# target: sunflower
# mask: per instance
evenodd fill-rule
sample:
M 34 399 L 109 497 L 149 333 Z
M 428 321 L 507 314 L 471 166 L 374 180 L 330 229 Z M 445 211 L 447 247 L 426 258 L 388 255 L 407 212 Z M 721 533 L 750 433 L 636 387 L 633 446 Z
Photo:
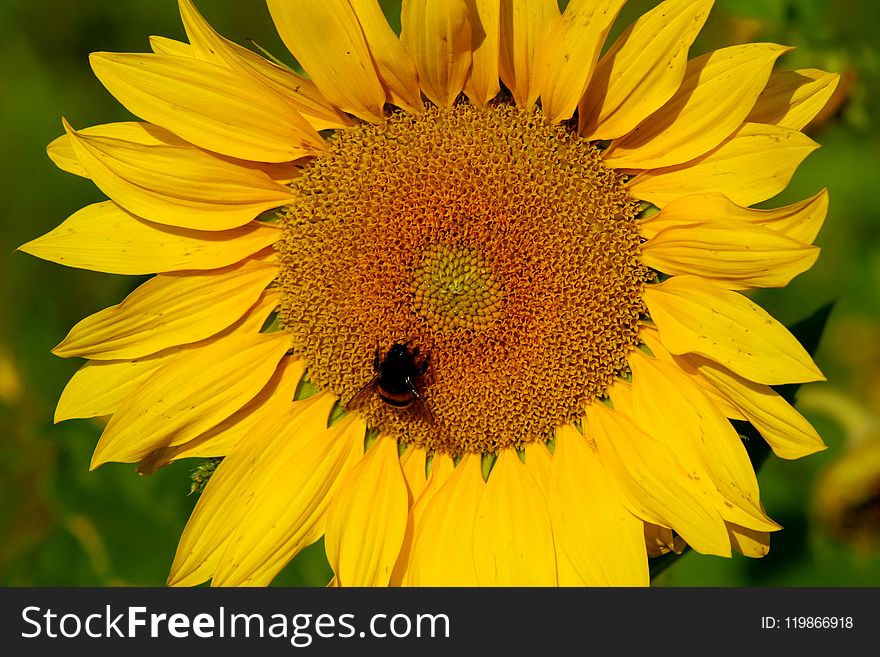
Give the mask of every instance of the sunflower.
M 90 463 L 133 462 L 145 473 L 182 458 L 222 458 L 195 505 L 171 567 L 169 584 L 266 585 L 297 553 L 323 536 L 334 585 L 647 585 L 649 557 L 688 545 L 703 554 L 762 556 L 777 525 L 763 510 L 755 473 L 731 419 L 752 422 L 778 457 L 793 459 L 824 449 L 816 430 L 770 386 L 824 379 L 796 338 L 747 296 L 751 289 L 784 286 L 818 258 L 812 243 L 826 215 L 827 191 L 780 209 L 751 209 L 784 189 L 800 162 L 818 145 L 800 131 L 828 101 L 839 76 L 817 70 L 773 71 L 787 47 L 769 43 L 738 45 L 687 57 L 712 5 L 711 0 L 666 0 L 639 18 L 599 56 L 624 0 L 572 0 L 561 13 L 555 0 L 403 0 L 399 38 L 374 0 L 267 0 L 282 40 L 309 78 L 218 35 L 188 0 L 179 0 L 188 43 L 152 36 L 150 54 L 93 53 L 89 61 L 100 82 L 140 121 L 66 130 L 47 150 L 59 168 L 90 179 L 110 200 L 88 206 L 21 250 L 65 265 L 121 274 L 156 274 L 117 305 L 85 318 L 54 350 L 55 355 L 88 359 L 62 392 L 55 419 L 110 416 Z

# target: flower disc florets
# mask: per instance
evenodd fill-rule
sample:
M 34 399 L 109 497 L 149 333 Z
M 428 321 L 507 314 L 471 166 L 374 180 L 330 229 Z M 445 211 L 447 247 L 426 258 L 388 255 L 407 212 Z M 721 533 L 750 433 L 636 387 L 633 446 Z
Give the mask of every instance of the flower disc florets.
M 447 110 L 426 107 L 424 114 L 393 113 L 382 126 L 363 125 L 337 133 L 329 141 L 329 153 L 312 161 L 293 185 L 298 197 L 283 214 L 284 240 L 278 246 L 282 267 L 282 323 L 293 336 L 295 351 L 306 356 L 311 381 L 330 388 L 346 403 L 373 377 L 373 356 L 397 342 L 409 341 L 431 357 L 428 372 L 417 382 L 435 421 L 414 407 L 402 410 L 385 405 L 377 395 L 358 396 L 355 405 L 371 425 L 430 449 L 453 454 L 493 451 L 551 437 L 555 427 L 576 418 L 590 401 L 605 394 L 614 377 L 626 369 L 626 354 L 638 343 L 637 324 L 643 308 L 641 290 L 650 273 L 638 259 L 640 240 L 635 223 L 638 206 L 624 188 L 622 176 L 603 166 L 599 151 L 565 125 L 547 126 L 539 113 L 501 102 L 481 109 L 464 103 Z

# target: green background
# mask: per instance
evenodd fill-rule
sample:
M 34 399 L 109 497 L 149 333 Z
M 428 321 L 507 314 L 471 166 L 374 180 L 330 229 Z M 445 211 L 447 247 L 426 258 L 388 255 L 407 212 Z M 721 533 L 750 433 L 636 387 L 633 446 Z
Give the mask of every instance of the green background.
M 49 352 L 82 317 L 118 302 L 143 280 L 65 268 L 13 251 L 17 246 L 46 232 L 84 205 L 103 199 L 99 191 L 86 180 L 56 170 L 45 154 L 45 145 L 61 133 L 61 115 L 78 128 L 131 118 L 92 76 L 86 57 L 93 51 L 148 51 L 148 35 L 185 38 L 172 0 L 92 0 L 44 2 L 0 1 L 0 142 L 1 224 L 0 241 L 0 440 L 0 584 L 9 586 L 162 585 L 195 497 L 187 495 L 194 461 L 175 464 L 149 477 L 138 476 L 130 464 L 109 464 L 89 473 L 88 460 L 102 428 L 99 421 L 77 420 L 52 425 L 53 408 L 66 382 L 81 363 L 54 357 Z M 814 513 L 815 486 L 855 443 L 880 440 L 876 426 L 880 396 L 876 373 L 880 358 L 880 199 L 877 188 L 880 140 L 876 122 L 880 62 L 872 33 L 880 18 L 880 4 L 867 0 L 842 3 L 829 0 L 720 0 L 691 54 L 744 41 L 773 41 L 799 47 L 781 61 L 785 68 L 817 67 L 844 73 L 849 91 L 840 112 L 810 134 L 824 146 L 802 165 L 789 188 L 767 207 L 804 199 L 827 185 L 831 195 L 830 213 L 817 242 L 823 249 L 818 263 L 785 289 L 760 292 L 755 298 L 780 320 L 792 324 L 831 300 L 836 303 L 816 358 L 830 381 L 803 387 L 799 406 L 830 445 L 826 452 L 797 461 L 783 461 L 771 456 L 759 474 L 766 511 L 786 528 L 773 536 L 770 555 L 759 560 L 686 554 L 656 581 L 669 586 L 855 586 L 880 584 L 878 544 L 854 544 L 828 534 Z M 200 0 L 199 8 L 221 33 L 244 45 L 249 38 L 290 62 L 262 2 Z M 303 553 L 275 581 L 285 585 L 325 585 L 329 575 L 320 543 Z M 632 0 L 625 9 L 615 31 L 655 3 Z M 880 491 L 880 471 L 873 488 Z

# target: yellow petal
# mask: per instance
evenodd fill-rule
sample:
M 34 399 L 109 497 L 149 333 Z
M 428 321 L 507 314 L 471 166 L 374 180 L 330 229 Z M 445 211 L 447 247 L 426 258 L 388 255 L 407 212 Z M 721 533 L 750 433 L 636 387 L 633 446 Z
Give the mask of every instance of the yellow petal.
M 155 354 L 134 360 L 89 361 L 74 374 L 60 396 L 55 413 L 55 423 L 72 418 L 86 418 L 112 414 L 125 399 L 134 392 L 136 388 L 172 356 L 182 351 L 199 349 L 236 334 L 258 333 L 271 312 L 277 308 L 280 298 L 275 290 L 266 290 L 259 301 L 239 320 L 228 328 L 214 336 L 192 344 L 171 347 Z
M 186 146 L 187 142 L 166 130 L 148 123 L 130 121 L 132 122 L 119 122 L 88 127 L 76 132 L 82 136 L 94 136 L 107 137 L 149 146 L 160 145 L 167 145 Z M 62 170 L 84 177 L 89 177 L 88 173 L 79 161 L 74 151 L 68 135 L 64 134 L 51 142 L 47 148 L 47 153 L 54 163 Z
M 631 383 L 617 377 L 613 382 L 608 392 L 608 396 L 612 402 L 612 408 L 631 418 L 633 417 L 632 387 Z
M 433 497 L 442 487 L 455 469 L 452 459 L 446 455 L 435 454 L 431 457 L 428 477 L 425 479 L 426 462 L 419 453 L 425 451 L 418 448 L 410 448 L 401 460 L 401 466 L 407 481 L 410 505 L 406 531 L 403 543 L 389 583 L 390 586 L 400 586 L 408 583 L 412 575 L 410 568 L 410 561 L 413 545 L 414 536 L 421 526 L 424 512 Z M 422 467 L 421 472 L 416 467 L 420 462 Z M 409 459 L 405 458 L 408 454 L 413 454 Z
M 190 0 L 179 0 L 180 12 L 191 46 L 188 52 L 178 52 L 168 54 L 184 54 L 226 67 L 250 76 L 256 81 L 282 96 L 295 110 L 293 118 L 301 129 L 309 133 L 313 130 L 334 129 L 351 125 L 351 121 L 333 107 L 320 93 L 312 82 L 263 58 L 259 55 L 222 37 L 204 19 Z M 296 117 L 297 113 L 307 124 Z
M 690 61 L 678 91 L 663 107 L 642 123 L 633 131 L 614 141 L 605 154 L 605 164 L 614 168 L 637 169 L 653 169 L 681 164 L 709 152 L 740 127 L 766 84 L 776 59 L 790 49 L 774 44 L 746 44 L 713 51 Z
M 478 106 L 483 106 L 500 92 L 499 74 L 500 24 L 501 3 L 497 0 L 467 0 L 469 14 L 472 27 L 472 68 L 464 89 L 472 103 Z
M 237 57 L 233 49 L 234 44 L 217 33 L 199 12 L 192 0 L 177 0 L 182 22 L 190 45 L 180 44 L 173 48 L 173 53 L 192 57 L 205 61 L 221 65 L 228 68 L 234 68 Z M 165 41 L 162 45 L 167 49 L 168 45 Z
M 499 73 L 504 84 L 510 91 L 517 105 L 523 108 L 530 108 L 535 104 L 540 92 L 538 74 L 538 61 L 545 34 L 549 27 L 554 25 L 560 14 L 557 0 L 532 0 L 528 2 L 520 2 L 504 0 L 501 4 Z
M 745 417 L 761 434 L 778 457 L 788 459 L 796 459 L 825 449 L 824 443 L 812 425 L 786 401 L 768 386 L 747 380 L 709 360 L 689 355 L 688 358 L 704 377 L 741 409 Z
M 732 523 L 728 523 L 728 529 L 732 547 L 738 552 L 748 557 L 755 558 L 760 558 L 769 553 L 770 547 L 770 534 L 767 532 L 754 530 L 742 527 Z
M 585 587 L 590 584 L 582 578 L 563 549 L 559 545 L 557 540 L 556 549 L 556 555 L 558 587 Z
M 785 189 L 800 162 L 819 146 L 814 141 L 799 132 L 775 126 L 747 123 L 718 147 L 702 156 L 685 164 L 643 172 L 634 178 L 628 186 L 632 194 L 661 208 L 679 197 L 697 193 L 720 192 L 737 204 L 748 206 L 768 199 Z
M 540 47 L 538 70 L 539 87 L 545 121 L 554 123 L 571 118 L 581 98 L 587 89 L 601 49 L 607 34 L 626 0 L 571 0 L 563 13 L 548 29 Z
M 391 28 L 377 0 L 349 0 L 352 8 L 358 19 L 381 81 L 386 91 L 386 101 L 417 114 L 423 110 L 423 106 L 416 67 L 412 57 Z
M 224 456 L 232 452 L 239 443 L 260 432 L 258 426 L 270 424 L 277 418 L 285 414 L 294 398 L 298 386 L 305 372 L 305 362 L 301 359 L 288 356 L 281 360 L 271 378 L 255 397 L 239 410 L 209 430 L 181 444 L 159 448 L 140 461 L 136 470 L 141 474 L 149 474 L 174 461 L 186 458 L 207 458 Z
M 386 94 L 379 79 L 358 20 L 350 5 L 342 2 L 329 3 L 324 0 L 298 0 L 294 2 L 283 0 L 268 0 L 268 6 L 277 29 L 284 43 L 327 100 L 344 111 L 374 123 L 382 122 Z
M 405 478 L 410 495 L 410 507 L 418 500 L 428 484 L 427 471 L 426 467 L 427 453 L 424 448 L 416 446 L 410 446 L 400 458 L 401 468 Z
M 136 116 L 167 129 L 197 146 L 233 157 L 264 162 L 283 162 L 314 154 L 325 148 L 322 139 L 283 98 L 254 81 L 252 77 L 218 65 L 186 57 L 151 54 L 119 53 L 92 53 L 90 60 L 94 73 L 113 96 Z
M 414 509 L 416 501 L 420 500 L 429 483 L 427 474 L 428 454 L 423 448 L 410 445 L 400 457 L 400 465 L 407 485 L 408 497 L 408 515 L 406 529 L 399 553 L 389 581 L 389 586 L 398 587 L 402 585 L 407 573 L 415 528 L 414 517 Z
M 68 266 L 110 273 L 133 275 L 184 270 L 201 270 L 222 268 L 242 260 L 279 240 L 280 230 L 275 226 L 256 222 L 225 231 L 201 232 L 153 223 L 136 217 L 110 201 L 87 206 L 73 214 L 59 226 L 43 236 L 23 245 L 17 249 L 40 258 Z
M 590 84 L 579 105 L 579 132 L 585 139 L 600 140 L 613 139 L 627 133 L 665 104 L 679 88 L 685 75 L 688 50 L 705 22 L 714 0 L 667 0 L 642 16 L 619 37 L 599 63 Z
M 743 221 L 768 228 L 804 244 L 812 244 L 826 217 L 828 206 L 828 192 L 824 189 L 812 197 L 784 207 L 768 210 L 755 209 L 739 206 L 720 193 L 695 194 L 674 199 L 659 212 L 639 221 L 639 230 L 643 236 L 650 239 L 660 231 L 672 227 L 685 227 L 708 221 Z
M 267 84 L 301 115 L 314 130 L 338 129 L 353 126 L 352 119 L 332 105 L 321 93 L 312 81 L 290 70 L 268 61 L 256 53 L 235 44 L 230 44 L 244 70 L 257 77 L 258 81 Z
M 556 444 L 551 475 L 549 501 L 554 537 L 585 584 L 595 586 L 647 586 L 649 582 L 647 555 L 645 547 L 643 523 L 626 509 L 597 455 L 580 433 L 568 424 L 556 429 Z
M 155 54 L 164 55 L 190 57 L 194 56 L 192 47 L 187 43 L 161 36 L 153 35 L 149 37 L 150 48 Z
M 810 268 L 815 262 L 819 253 L 818 247 L 809 246 L 768 228 L 738 220 L 693 223 L 686 226 L 665 228 L 642 245 L 642 261 L 650 267 L 670 275 L 691 274 L 711 280 L 722 287 L 736 289 L 760 287 L 784 287 L 796 276 Z
M 88 127 L 78 131 L 78 134 L 90 137 L 108 137 L 146 146 L 164 145 L 169 146 L 192 146 L 188 142 L 180 138 L 170 131 L 155 125 L 143 122 L 119 122 Z M 56 165 L 63 170 L 88 178 L 89 173 L 78 160 L 68 135 L 64 134 L 51 142 L 47 148 L 47 153 Z M 274 181 L 285 184 L 300 176 L 300 169 L 293 163 L 263 163 L 227 158 L 227 160 L 237 165 L 261 171 Z
M 474 568 L 473 537 L 474 526 L 478 505 L 485 486 L 482 476 L 479 456 L 466 454 L 459 464 L 427 498 L 420 517 L 416 519 L 416 530 L 404 583 L 408 586 L 476 586 L 478 582 Z M 434 486 L 433 480 L 426 493 Z
M 555 586 L 557 582 L 554 542 L 546 496 L 526 465 L 521 462 L 515 450 L 506 448 L 500 452 L 480 499 L 473 530 L 473 546 L 474 564 L 478 581 L 483 586 Z
M 649 348 L 655 357 L 674 362 L 685 375 L 689 377 L 727 418 L 739 420 L 746 420 L 740 409 L 735 405 L 699 372 L 690 362 L 686 356 L 674 356 L 662 345 L 656 327 L 640 326 L 640 338 Z M 624 410 L 631 418 L 632 413 Z M 615 408 L 618 406 L 615 397 Z
M 684 550 L 685 545 L 682 539 L 673 533 L 671 529 L 650 523 L 645 523 L 644 527 L 645 531 L 645 539 L 647 551 L 650 557 L 655 557 L 672 552 L 679 554 Z
M 806 244 L 812 244 L 821 229 L 827 214 L 829 201 L 827 189 L 823 189 L 815 195 L 805 200 L 776 209 L 766 210 L 750 210 L 750 220 Z
M 237 513 L 246 497 L 242 497 L 242 492 L 252 488 L 250 478 L 258 475 L 253 466 L 254 462 L 267 446 L 286 437 L 289 429 L 303 428 L 304 424 L 298 416 L 303 415 L 311 420 L 304 426 L 313 430 L 325 426 L 334 397 L 327 393 L 320 393 L 304 400 L 291 403 L 286 411 L 272 422 L 257 426 L 249 441 L 228 455 L 217 467 L 199 498 L 183 532 L 175 555 L 168 581 L 172 586 L 189 586 L 201 583 L 214 576 L 225 548 L 236 527 Z M 271 461 L 263 465 L 271 468 L 276 463 Z
M 750 380 L 771 385 L 825 380 L 823 376 L 808 354 L 788 330 L 761 308 L 739 293 L 722 289 L 711 283 L 694 276 L 676 276 L 656 285 L 646 286 L 643 296 L 659 332 L 662 343 L 673 354 L 695 353 L 708 357 Z
M 408 492 L 399 462 L 396 439 L 381 434 L 357 466 L 347 475 L 331 503 L 327 513 L 325 543 L 328 560 L 341 586 L 387 586 L 404 538 L 408 515 Z
M 269 422 L 270 432 L 258 426 L 243 446 L 225 459 L 233 458 L 240 485 L 227 497 L 224 508 L 215 511 L 219 517 L 205 531 L 207 542 L 221 548 L 210 558 L 212 586 L 266 586 L 299 550 L 317 540 L 323 532 L 328 499 L 321 498 L 329 489 L 337 490 L 340 478 L 338 471 L 348 472 L 363 455 L 364 425 L 355 422 L 347 427 L 337 423 L 331 431 L 327 427 L 330 411 L 337 398 L 326 390 L 301 401 L 288 401 L 286 412 L 280 413 L 281 423 Z M 327 460 L 314 466 L 311 471 L 298 467 L 297 458 L 312 459 L 316 450 Z M 263 513 L 260 503 L 274 492 L 278 496 L 267 505 L 274 509 L 283 508 L 286 493 L 290 507 L 282 511 Z M 240 540 L 252 545 L 256 554 L 242 554 Z M 278 528 L 274 526 L 281 517 L 289 532 L 279 536 Z M 265 537 L 277 539 L 274 552 L 261 540 Z M 294 526 L 290 522 L 295 519 L 301 524 Z M 305 479 L 301 487 L 295 481 Z
M 711 502 L 705 498 L 704 493 L 691 479 L 679 463 L 654 436 L 644 433 L 625 416 L 610 409 L 600 402 L 589 407 L 586 417 L 588 435 L 595 439 L 599 456 L 622 500 L 630 512 L 646 521 L 673 529 L 680 534 L 689 545 L 701 553 L 730 556 L 730 544 L 723 520 Z
M 528 445 L 525 449 L 525 461 L 532 475 L 541 487 L 546 496 L 549 490 L 551 475 L 552 455 L 546 444 L 542 442 L 536 442 Z
M 452 458 L 447 455 L 436 453 L 431 456 L 428 477 L 428 485 L 422 495 L 416 501 L 418 506 L 423 497 L 432 495 L 444 485 L 446 481 L 451 475 L 456 467 Z
M 797 130 L 803 129 L 819 112 L 828 102 L 838 85 L 840 78 L 839 74 L 813 69 L 804 69 L 793 71 L 777 71 L 771 76 L 767 85 L 757 101 L 747 120 L 752 122 L 772 124 Z
M 277 275 L 278 268 L 252 259 L 241 264 L 208 273 L 159 274 L 140 286 L 121 303 L 91 315 L 75 325 L 53 352 L 60 357 L 85 357 L 100 360 L 128 359 L 142 357 L 170 347 L 194 342 L 216 334 L 234 323 L 255 303 L 265 288 Z
M 289 336 L 282 332 L 265 334 L 234 336 L 192 353 L 183 352 L 171 358 L 138 388 L 138 394 L 128 398 L 122 403 L 107 425 L 96 447 L 91 464 L 92 469 L 108 461 L 132 462 L 140 460 L 159 447 L 183 443 L 197 436 L 226 419 L 255 397 L 272 376 L 279 361 L 290 346 Z
M 294 422 L 255 454 L 253 449 L 249 452 L 254 460 L 250 476 L 238 491 L 240 501 L 230 516 L 234 529 L 220 559 L 212 582 L 213 586 L 265 586 L 303 548 L 317 540 L 324 532 L 328 506 L 340 488 L 345 477 L 363 456 L 363 443 L 366 427 L 356 414 L 350 414 L 328 429 L 326 413 L 299 413 Z
M 689 378 L 672 362 L 651 358 L 635 350 L 628 359 L 633 372 L 633 405 L 635 422 L 645 431 L 657 437 L 687 471 L 691 480 L 705 489 L 706 495 L 724 519 L 758 530 L 770 531 L 778 529 L 778 525 L 767 517 L 761 508 L 758 484 L 751 462 L 739 436 L 724 416 Z
M 411 54 L 418 70 L 421 87 L 425 95 L 436 105 L 442 108 L 451 107 L 464 85 L 471 67 L 471 25 L 465 0 L 403 0 L 401 18 L 401 40 Z
M 294 195 L 289 189 L 273 181 L 263 172 L 188 146 L 155 145 L 150 146 L 108 137 L 88 136 L 75 131 L 65 121 L 65 127 L 77 159 L 97 186 L 116 203 L 139 217 L 167 225 L 206 230 L 223 230 L 244 225 L 264 211 L 278 207 L 290 201 Z
M 134 121 L 124 121 L 120 123 L 107 123 L 77 130 L 77 134 L 89 137 L 108 137 L 144 146 L 183 146 L 191 148 L 192 144 L 165 129 L 153 124 Z M 50 157 L 60 169 L 88 179 L 89 173 L 77 158 L 69 135 L 64 134 L 53 141 L 46 150 Z M 252 162 L 230 158 L 222 158 L 235 165 L 263 172 L 272 180 L 285 185 L 301 175 L 301 169 L 292 162 Z
M 68 382 L 60 397 L 55 411 L 54 420 L 57 423 L 67 419 L 96 417 L 112 414 L 121 403 L 144 381 L 163 364 L 165 358 L 148 358 L 133 360 L 89 361 L 78 370 Z

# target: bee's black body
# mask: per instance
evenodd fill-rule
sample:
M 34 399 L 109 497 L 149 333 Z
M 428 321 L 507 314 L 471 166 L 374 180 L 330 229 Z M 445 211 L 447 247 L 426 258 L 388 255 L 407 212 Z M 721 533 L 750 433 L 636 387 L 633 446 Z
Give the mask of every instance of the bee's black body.
M 418 380 L 428 369 L 428 357 L 418 360 L 419 348 L 410 349 L 407 343 L 394 343 L 382 358 L 378 347 L 374 356 L 374 377 L 349 401 L 349 405 L 363 393 L 371 389 L 375 390 L 384 403 L 397 408 L 405 408 L 417 401 L 431 415 L 418 388 Z

